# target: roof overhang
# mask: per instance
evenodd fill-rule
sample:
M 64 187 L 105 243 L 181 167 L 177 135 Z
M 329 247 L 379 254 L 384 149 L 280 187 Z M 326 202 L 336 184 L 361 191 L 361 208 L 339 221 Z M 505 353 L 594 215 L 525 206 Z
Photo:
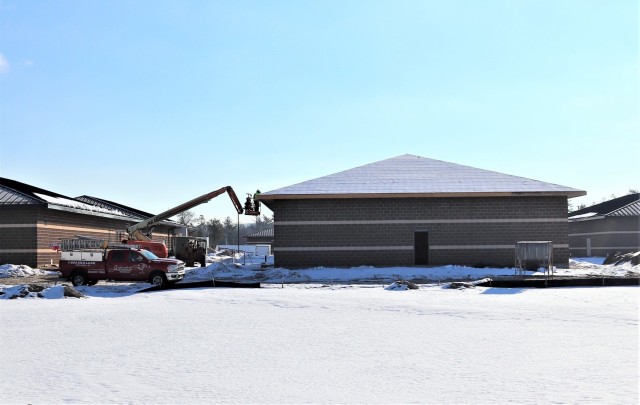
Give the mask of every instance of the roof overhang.
M 117 215 L 101 212 L 89 211 L 60 205 L 52 204 L 47 204 L 47 209 L 63 211 L 77 214 L 94 216 L 113 219 L 135 223 L 139 222 L 141 219 Z M 157 224 L 174 228 L 182 227 L 184 226 L 171 221 L 163 221 Z
M 605 216 L 601 215 L 593 215 L 595 216 L 583 217 L 570 217 L 568 218 L 568 222 L 583 222 L 596 220 L 600 220 L 605 218 Z
M 437 193 L 363 193 L 345 194 L 341 193 L 331 194 L 260 194 L 259 201 L 267 203 L 268 201 L 279 200 L 308 199 L 367 199 L 390 198 L 462 198 L 497 197 L 534 197 L 563 196 L 569 198 L 579 197 L 587 194 L 586 191 L 578 190 L 557 192 L 553 191 L 545 192 L 463 192 L 453 193 L 449 192 Z
M 63 211 L 78 214 L 94 216 L 120 220 L 127 221 L 131 221 L 135 219 L 129 217 L 117 215 L 101 212 L 89 211 L 75 208 L 71 207 L 53 204 L 47 204 L 47 208 L 49 209 Z

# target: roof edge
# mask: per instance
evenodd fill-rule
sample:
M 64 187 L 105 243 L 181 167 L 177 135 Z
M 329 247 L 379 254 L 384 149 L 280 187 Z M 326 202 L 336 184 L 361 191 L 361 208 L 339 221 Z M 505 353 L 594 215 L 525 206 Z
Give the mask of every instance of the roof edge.
M 559 191 L 537 192 L 470 192 L 448 193 L 370 193 L 348 194 L 260 194 L 259 200 L 263 202 L 277 200 L 306 199 L 346 199 L 379 198 L 436 198 L 459 197 L 494 197 L 549 196 L 564 196 L 571 198 L 587 195 L 586 191 L 579 190 L 573 191 Z
M 74 213 L 92 216 L 104 217 L 113 219 L 133 222 L 138 220 L 132 217 L 122 216 L 116 214 L 101 212 L 87 210 L 55 204 L 47 203 L 47 209 L 49 209 Z
M 616 213 L 626 210 L 630 207 L 635 205 L 638 204 L 638 200 L 629 203 L 623 206 L 613 210 L 605 214 L 604 215 L 608 217 L 619 216 L 638 216 L 633 214 L 629 215 L 624 215 L 626 214 L 620 215 L 616 215 Z
M 135 223 L 139 222 L 139 219 L 127 216 L 122 216 L 115 214 L 94 211 L 86 210 L 54 204 L 46 204 L 48 209 L 60 211 L 64 211 L 79 214 L 85 215 L 102 217 L 124 221 Z M 175 228 L 185 226 L 179 224 L 176 222 L 168 220 L 164 220 L 156 224 Z

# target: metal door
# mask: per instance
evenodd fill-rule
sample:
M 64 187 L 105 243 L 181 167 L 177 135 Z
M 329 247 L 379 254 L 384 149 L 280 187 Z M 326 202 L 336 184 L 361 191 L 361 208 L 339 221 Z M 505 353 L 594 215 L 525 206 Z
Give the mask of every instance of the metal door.
M 414 231 L 414 257 L 415 265 L 429 265 L 429 237 L 427 231 Z

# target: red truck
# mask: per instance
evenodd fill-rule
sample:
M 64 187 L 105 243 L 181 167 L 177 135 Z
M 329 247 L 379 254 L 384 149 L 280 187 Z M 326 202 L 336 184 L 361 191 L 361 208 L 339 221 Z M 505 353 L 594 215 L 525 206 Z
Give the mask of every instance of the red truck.
M 157 286 L 164 286 L 168 283 L 172 283 L 183 279 L 185 272 L 184 262 L 175 259 L 165 258 L 159 258 L 154 254 L 146 250 L 124 247 L 126 248 L 109 248 L 102 250 L 79 250 L 61 251 L 59 270 L 63 277 L 71 280 L 74 286 L 85 285 L 94 285 L 100 280 L 129 281 L 145 281 Z

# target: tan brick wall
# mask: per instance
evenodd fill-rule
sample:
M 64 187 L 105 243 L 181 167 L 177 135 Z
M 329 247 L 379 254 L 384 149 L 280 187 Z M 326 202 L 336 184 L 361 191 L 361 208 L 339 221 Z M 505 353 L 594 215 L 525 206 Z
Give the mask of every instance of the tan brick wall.
M 125 227 L 136 222 L 51 209 L 43 205 L 7 205 L 0 207 L 0 264 L 23 264 L 33 267 L 40 267 L 52 264 L 58 264 L 60 254 L 51 249 L 51 243 L 64 238 L 72 238 L 78 235 L 97 237 L 117 241 L 118 232 L 124 233 Z M 163 226 L 157 226 L 152 235 L 154 241 L 163 241 L 167 240 L 168 227 Z

